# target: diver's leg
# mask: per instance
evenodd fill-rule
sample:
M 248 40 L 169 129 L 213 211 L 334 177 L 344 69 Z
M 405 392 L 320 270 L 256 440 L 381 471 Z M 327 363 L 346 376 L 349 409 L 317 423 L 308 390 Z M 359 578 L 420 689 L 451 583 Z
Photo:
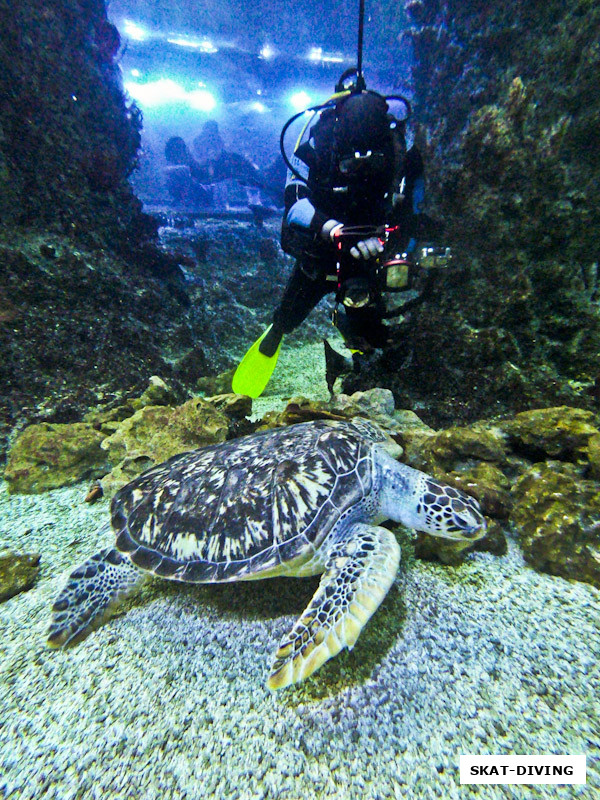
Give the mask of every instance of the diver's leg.
M 332 291 L 333 284 L 326 281 L 322 275 L 318 274 L 314 279 L 308 276 L 303 268 L 301 261 L 297 261 L 284 292 L 281 302 L 274 313 L 272 327 L 259 346 L 259 351 L 268 357 L 274 356 L 283 335 L 292 331 L 300 325 L 316 305 L 328 292 Z

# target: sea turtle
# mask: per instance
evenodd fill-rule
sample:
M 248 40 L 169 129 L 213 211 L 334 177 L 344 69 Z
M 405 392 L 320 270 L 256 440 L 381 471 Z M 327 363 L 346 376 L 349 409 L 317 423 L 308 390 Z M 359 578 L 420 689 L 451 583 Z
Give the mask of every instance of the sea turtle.
M 275 690 L 306 678 L 345 647 L 352 648 L 363 627 L 381 603 L 394 580 L 400 560 L 400 550 L 394 534 L 377 523 L 388 518 L 431 534 L 455 540 L 475 540 L 485 533 L 485 522 L 475 499 L 395 460 L 400 448 L 377 424 L 359 417 L 349 421 L 313 421 L 262 432 L 182 454 L 146 471 L 119 491 L 112 500 L 111 517 L 117 545 L 100 551 L 73 571 L 55 603 L 47 641 L 56 648 L 80 638 L 104 618 L 115 601 L 131 591 L 148 574 L 188 583 L 209 583 L 283 576 L 323 575 L 310 604 L 281 643 L 275 655 L 267 686 Z

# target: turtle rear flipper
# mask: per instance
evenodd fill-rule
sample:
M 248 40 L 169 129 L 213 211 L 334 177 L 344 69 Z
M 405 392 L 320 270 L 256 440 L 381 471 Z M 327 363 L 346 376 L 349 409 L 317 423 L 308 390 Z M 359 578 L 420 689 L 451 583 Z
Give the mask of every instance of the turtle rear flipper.
M 54 648 L 62 647 L 85 636 L 105 620 L 116 603 L 128 594 L 138 585 L 145 580 L 145 575 L 132 565 L 131 561 L 114 548 L 107 548 L 97 553 L 74 570 L 52 607 L 53 614 L 48 633 L 48 644 Z
M 352 649 L 362 629 L 385 597 L 396 575 L 400 559 L 400 550 L 394 534 L 384 528 L 360 523 L 349 527 L 344 532 L 343 539 L 337 540 L 329 550 L 326 568 L 318 588 L 308 606 L 277 650 L 267 686 L 271 689 L 279 689 L 304 679 L 314 672 L 326 661 L 337 654 L 345 647 Z

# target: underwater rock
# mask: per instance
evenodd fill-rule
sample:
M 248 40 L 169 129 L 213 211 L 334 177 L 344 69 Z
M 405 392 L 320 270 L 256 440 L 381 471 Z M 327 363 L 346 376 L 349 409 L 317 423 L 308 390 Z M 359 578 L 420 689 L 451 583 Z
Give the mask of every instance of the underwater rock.
M 228 427 L 228 418 L 211 404 L 202 398 L 195 398 L 178 407 L 162 406 L 146 406 L 122 422 L 116 432 L 104 440 L 102 446 L 108 453 L 110 461 L 115 465 L 127 457 L 147 456 L 153 463 L 159 463 L 181 452 L 224 441 L 227 437 Z
M 115 432 L 122 421 L 132 416 L 135 412 L 134 401 L 132 400 L 125 403 L 106 410 L 88 412 L 84 417 L 83 421 L 89 423 L 93 427 L 108 436 Z
M 232 368 L 216 375 L 207 376 L 199 378 L 196 384 L 196 389 L 207 396 L 216 396 L 231 393 L 232 381 L 236 368 Z
M 377 387 L 364 392 L 357 392 L 349 396 L 344 394 L 335 395 L 328 401 L 312 400 L 302 396 L 298 396 L 291 398 L 283 412 L 268 412 L 261 421 L 259 429 L 271 428 L 319 419 L 343 420 L 359 416 L 366 417 L 378 423 L 388 430 L 393 431 L 395 436 L 400 424 L 394 416 L 394 400 L 391 392 Z
M 360 415 L 361 411 L 365 416 L 372 418 L 376 416 L 390 417 L 394 414 L 395 406 L 395 402 L 392 392 L 388 389 L 377 387 L 369 390 L 356 392 L 351 395 L 340 394 L 334 396 L 330 402 L 331 411 L 344 411 L 349 410 L 353 416 Z
M 0 287 L 0 323 L 10 323 L 15 321 L 21 315 L 18 309 L 6 295 L 4 291 Z
M 420 432 L 411 449 L 407 451 L 408 463 L 415 468 L 434 473 L 437 471 L 450 472 L 459 464 L 476 460 L 501 464 L 505 462 L 506 456 L 505 444 L 502 434 L 492 429 L 487 429 L 478 425 L 472 426 L 455 426 L 430 435 L 425 432 Z
M 404 0 L 410 27 L 403 33 L 413 49 L 413 118 L 416 144 L 423 155 L 427 177 L 426 213 L 445 224 L 435 243 L 451 245 L 454 255 L 452 266 L 435 277 L 432 292 L 424 304 L 411 312 L 398 342 L 365 374 L 353 375 L 343 383 L 347 391 L 377 385 L 389 387 L 402 407 L 426 408 L 426 421 L 438 428 L 527 409 L 566 405 L 596 409 L 598 403 L 578 387 L 596 377 L 600 342 L 597 270 L 589 268 L 598 263 L 597 231 L 600 223 L 600 96 L 593 84 L 598 70 L 599 5 L 591 2 L 541 3 L 483 3 L 479 0 L 445 3 L 434 0 Z
M 424 423 L 418 415 L 414 411 L 406 409 L 398 409 L 393 412 L 393 416 L 399 426 L 399 430 L 406 434 L 411 433 L 420 433 L 430 435 L 434 434 L 435 430 Z
M 148 387 L 142 394 L 139 399 L 133 400 L 133 407 L 137 410 L 146 406 L 161 406 L 174 405 L 178 400 L 177 393 L 161 378 L 155 375 L 150 377 Z
M 600 434 L 591 436 L 588 442 L 587 453 L 591 475 L 595 480 L 600 480 Z
M 514 502 L 511 519 L 518 533 L 526 561 L 537 570 L 568 578 L 588 582 L 600 588 L 600 484 L 594 481 L 580 479 L 575 473 L 572 466 L 552 462 L 535 464 L 515 482 L 512 491 Z
M 96 410 L 88 412 L 83 419 L 97 429 L 101 431 L 107 436 L 115 433 L 122 421 L 132 416 L 137 411 L 147 406 L 160 406 L 175 405 L 179 399 L 178 393 L 174 390 L 161 378 L 157 376 L 151 376 L 147 388 L 139 397 L 128 400 L 124 403 L 109 409 Z
M 0 602 L 4 602 L 17 594 L 30 589 L 33 585 L 39 573 L 40 554 L 20 554 L 12 552 L 2 552 L 0 556 Z
M 279 412 L 273 411 L 267 412 L 260 421 L 257 430 L 263 430 L 270 429 L 303 422 L 322 419 L 341 420 L 350 419 L 353 414 L 347 410 L 334 412 L 330 410 L 330 401 L 324 401 L 312 400 L 300 395 L 290 399 L 283 411 Z
M 511 445 L 516 449 L 528 453 L 567 459 L 585 454 L 590 438 L 600 433 L 593 423 L 595 418 L 592 412 L 577 408 L 562 406 L 518 413 L 512 419 L 498 423 L 498 427 L 508 435 Z
M 101 479 L 101 487 L 103 496 L 111 497 L 120 489 L 146 470 L 154 466 L 156 462 L 146 455 L 134 455 L 132 456 L 127 456 L 120 462 L 106 475 Z
M 4 442 L 12 428 L 45 421 L 63 423 L 79 420 L 88 411 L 118 397 L 142 393 L 151 374 L 158 374 L 167 379 L 171 377 L 173 358 L 194 342 L 188 324 L 184 333 L 175 333 L 174 319 L 181 323 L 183 310 L 162 282 L 105 250 L 75 249 L 72 240 L 53 233 L 58 255 L 51 261 L 39 254 L 40 233 L 5 230 L 0 237 L 0 344 L 0 459 L 5 449 Z M 3 305 L 1 297 L 9 298 L 11 306 Z
M 108 456 L 113 468 L 102 480 L 102 491 L 110 496 L 145 470 L 178 454 L 224 441 L 251 432 L 250 428 L 246 429 L 243 422 L 252 409 L 252 399 L 241 395 L 229 394 L 208 398 L 196 397 L 179 406 L 146 406 L 121 422 L 115 432 L 103 441 L 102 447 L 108 451 Z
M 90 424 L 81 422 L 72 424 L 42 423 L 30 426 L 24 430 L 14 443 L 9 453 L 4 475 L 10 493 L 33 494 L 56 488 L 73 484 L 81 480 L 105 475 L 110 468 L 106 452 L 100 447 L 104 439 L 104 434 L 94 429 Z
M 485 516 L 505 520 L 509 518 L 512 502 L 510 491 L 510 481 L 498 467 L 488 462 L 480 462 L 473 467 L 459 472 L 444 472 L 437 476 L 444 479 L 451 485 L 476 498 L 479 502 Z
M 233 393 L 205 397 L 206 402 L 210 403 L 215 409 L 223 413 L 228 417 L 235 420 L 241 420 L 251 415 L 252 411 L 252 399 L 245 395 L 241 395 Z

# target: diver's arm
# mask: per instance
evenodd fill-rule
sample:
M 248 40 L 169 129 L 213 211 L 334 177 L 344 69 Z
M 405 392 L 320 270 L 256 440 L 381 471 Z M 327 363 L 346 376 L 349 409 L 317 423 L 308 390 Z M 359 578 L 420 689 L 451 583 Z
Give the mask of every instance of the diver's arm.
M 327 227 L 330 222 L 340 225 L 337 221 L 330 221 L 327 215 L 318 210 L 313 204 L 308 186 L 295 175 L 289 172 L 284 195 L 285 209 L 282 224 L 281 243 L 284 251 L 299 258 L 309 250 L 313 253 L 326 246 L 329 251 L 332 240 L 330 236 L 331 227 Z

